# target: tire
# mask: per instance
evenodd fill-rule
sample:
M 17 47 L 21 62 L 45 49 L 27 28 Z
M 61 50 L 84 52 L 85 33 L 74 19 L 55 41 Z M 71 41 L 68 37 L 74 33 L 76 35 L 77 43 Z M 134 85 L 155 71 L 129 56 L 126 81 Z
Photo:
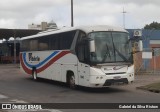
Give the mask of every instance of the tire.
M 75 81 L 75 76 L 74 75 L 70 75 L 69 78 L 68 82 L 69 80 L 68 84 L 69 82 L 69 86 L 71 89 L 75 89 L 76 88 Z
M 33 70 L 32 75 L 33 80 L 37 81 L 38 80 L 36 70 Z

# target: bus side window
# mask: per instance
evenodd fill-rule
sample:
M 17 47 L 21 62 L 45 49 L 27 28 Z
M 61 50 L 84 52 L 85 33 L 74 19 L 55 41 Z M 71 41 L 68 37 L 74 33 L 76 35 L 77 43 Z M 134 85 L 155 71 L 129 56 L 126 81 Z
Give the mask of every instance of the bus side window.
M 60 39 L 61 40 L 60 43 L 60 49 L 64 50 L 65 49 L 70 49 L 72 42 L 74 38 L 74 36 L 76 32 L 77 31 L 72 31 L 68 32 L 65 32 L 60 35 L 61 36 Z
M 38 49 L 38 40 L 37 39 L 33 39 L 32 41 L 32 38 L 29 42 L 30 50 L 33 51 L 37 51 Z
M 58 50 L 59 42 L 57 36 L 57 35 L 52 36 L 54 35 L 50 36 L 49 47 L 50 50 Z
M 76 47 L 76 53 L 78 58 L 80 62 L 86 62 L 87 60 L 87 45 L 88 44 L 84 43 L 83 39 L 86 35 L 84 32 L 80 31 L 77 42 Z
M 46 50 L 48 50 L 48 46 L 49 48 L 48 43 L 48 36 L 46 37 L 41 37 L 39 40 L 39 46 L 38 44 L 39 51 Z
M 20 45 L 21 45 L 20 49 L 21 47 L 21 52 L 24 51 L 29 51 L 30 49 L 29 41 L 30 42 L 29 40 L 24 40 L 26 41 L 22 40 Z

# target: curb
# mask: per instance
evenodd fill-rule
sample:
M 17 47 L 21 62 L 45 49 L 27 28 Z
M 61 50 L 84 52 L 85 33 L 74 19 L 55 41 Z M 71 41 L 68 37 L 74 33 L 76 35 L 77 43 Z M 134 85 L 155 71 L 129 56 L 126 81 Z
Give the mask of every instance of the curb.
M 143 86 L 139 86 L 141 87 L 136 87 L 136 89 L 139 89 L 148 91 L 156 93 L 160 93 L 160 90 L 159 89 L 155 89 L 147 88 Z

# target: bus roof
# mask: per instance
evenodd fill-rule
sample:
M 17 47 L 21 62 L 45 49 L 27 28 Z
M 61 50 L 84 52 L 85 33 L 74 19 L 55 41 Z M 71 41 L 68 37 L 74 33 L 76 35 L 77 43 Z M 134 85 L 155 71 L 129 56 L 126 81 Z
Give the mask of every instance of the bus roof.
M 61 33 L 75 30 L 81 30 L 85 32 L 86 33 L 94 32 L 99 31 L 111 31 L 124 32 L 128 32 L 124 29 L 119 27 L 115 27 L 106 25 L 98 25 L 96 26 L 85 26 L 71 27 L 64 27 L 60 29 L 46 30 L 48 31 L 39 32 L 38 34 L 34 35 L 21 38 L 21 40 L 26 39 L 28 39 L 38 37 L 44 36 L 48 35 Z

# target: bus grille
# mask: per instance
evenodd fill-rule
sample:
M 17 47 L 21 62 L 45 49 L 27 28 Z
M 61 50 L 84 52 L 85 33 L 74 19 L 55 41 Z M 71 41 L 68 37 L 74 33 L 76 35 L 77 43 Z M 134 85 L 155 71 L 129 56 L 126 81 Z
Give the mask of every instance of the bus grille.
M 119 72 L 117 73 L 105 73 L 106 75 L 110 75 L 121 74 L 125 74 L 127 72 Z
M 123 79 L 113 80 L 115 79 L 110 79 L 106 80 L 103 86 L 110 86 L 117 83 L 122 84 L 120 83 L 127 84 L 128 84 L 128 82 L 127 78 L 121 78 Z

